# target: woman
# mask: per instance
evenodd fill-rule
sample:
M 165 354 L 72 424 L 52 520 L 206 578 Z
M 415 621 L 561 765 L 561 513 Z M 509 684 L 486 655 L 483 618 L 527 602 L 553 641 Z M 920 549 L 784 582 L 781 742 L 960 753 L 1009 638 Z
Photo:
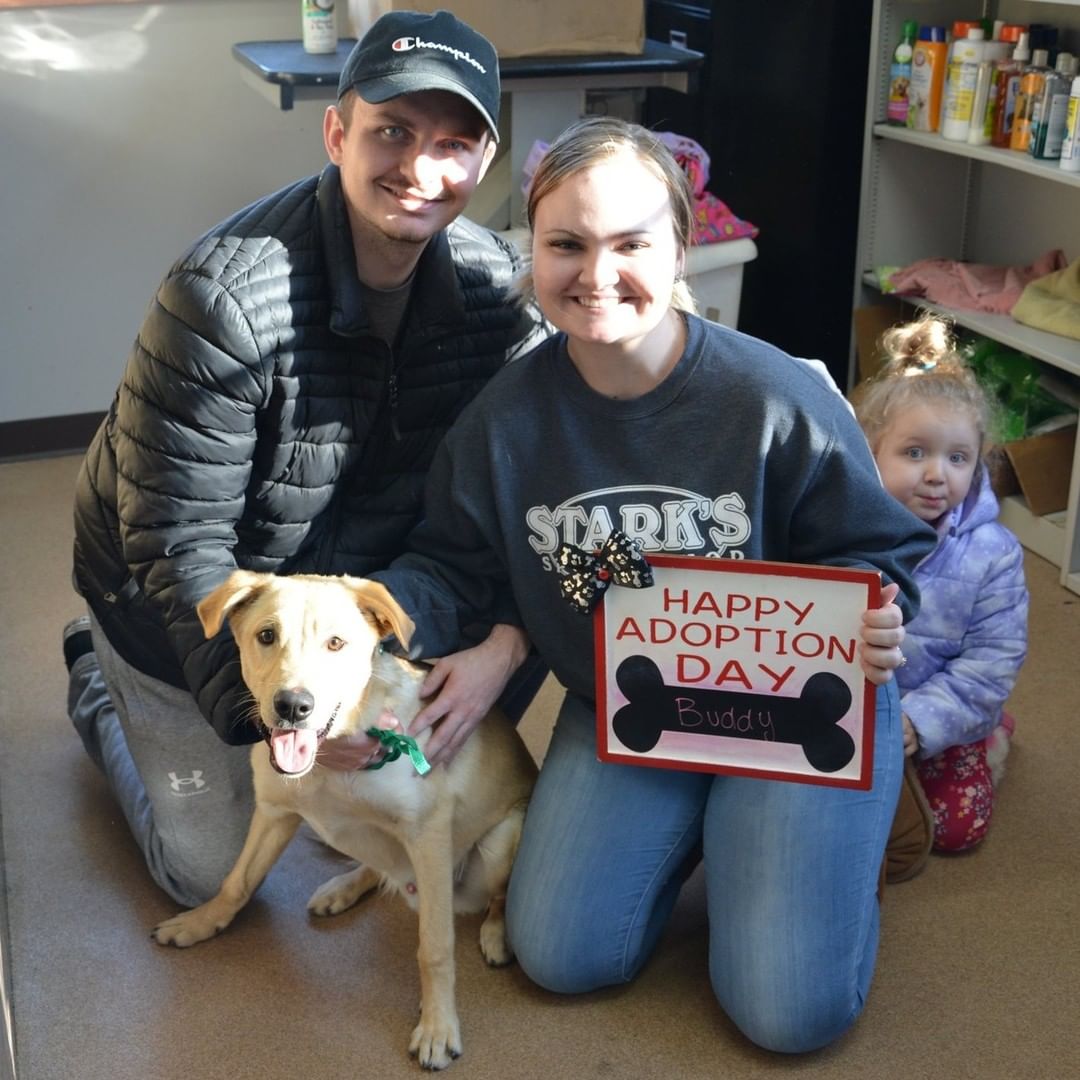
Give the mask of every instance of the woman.
M 383 579 L 415 616 L 428 654 L 452 646 L 454 618 L 493 609 L 501 622 L 517 620 L 567 692 L 526 820 L 508 899 L 509 936 L 525 973 L 551 991 L 575 993 L 630 980 L 648 957 L 699 852 L 704 856 L 710 919 L 710 974 L 718 1002 L 750 1039 L 767 1048 L 797 1053 L 827 1044 L 848 1028 L 862 1008 L 872 974 L 878 936 L 877 883 L 904 762 L 899 709 L 892 677 L 903 636 L 897 590 L 909 618 L 916 606 L 910 568 L 933 546 L 933 533 L 883 491 L 863 436 L 842 399 L 814 371 L 766 344 L 695 317 L 682 276 L 693 216 L 686 179 L 666 149 L 647 130 L 609 118 L 589 118 L 555 140 L 536 171 L 527 206 L 533 241 L 531 280 L 525 285 L 559 333 L 493 379 L 447 437 L 430 476 L 426 523 L 408 554 Z M 592 622 L 573 609 L 560 591 L 560 546 L 590 548 L 631 523 L 645 550 L 879 569 L 888 583 L 884 608 L 864 615 L 861 665 L 878 690 L 873 788 L 868 791 L 599 763 L 596 758 Z

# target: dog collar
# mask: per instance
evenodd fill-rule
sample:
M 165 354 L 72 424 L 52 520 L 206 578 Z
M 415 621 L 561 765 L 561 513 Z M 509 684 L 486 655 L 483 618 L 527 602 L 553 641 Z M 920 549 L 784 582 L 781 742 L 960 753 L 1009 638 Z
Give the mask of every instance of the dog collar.
M 377 770 L 390 762 L 398 759 L 403 753 L 407 753 L 418 775 L 422 776 L 430 771 L 431 766 L 418 746 L 415 738 L 388 730 L 372 727 L 367 729 L 366 734 L 378 740 L 387 751 L 380 761 L 366 765 L 365 770 Z

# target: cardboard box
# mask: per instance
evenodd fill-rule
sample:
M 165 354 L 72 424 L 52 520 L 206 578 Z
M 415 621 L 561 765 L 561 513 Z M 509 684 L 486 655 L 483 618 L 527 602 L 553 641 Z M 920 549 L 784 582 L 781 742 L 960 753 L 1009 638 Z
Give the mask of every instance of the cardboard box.
M 638 55 L 642 53 L 645 37 L 645 0 L 604 0 L 594 3 L 577 0 L 391 0 L 382 6 L 384 10 L 450 11 L 490 39 L 501 58 L 530 56 L 615 53 Z
M 1066 509 L 1077 435 L 1077 426 L 1073 425 L 1050 433 L 1009 442 L 1003 445 L 1004 458 L 993 471 L 993 487 L 999 498 L 1018 492 L 1022 494 L 1031 513 L 1039 517 Z

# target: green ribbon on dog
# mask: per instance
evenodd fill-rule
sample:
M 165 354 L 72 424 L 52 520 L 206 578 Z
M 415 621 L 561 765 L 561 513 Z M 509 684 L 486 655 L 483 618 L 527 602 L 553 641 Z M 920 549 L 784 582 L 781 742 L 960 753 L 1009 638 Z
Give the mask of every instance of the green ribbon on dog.
M 398 759 L 403 753 L 407 753 L 418 775 L 423 776 L 432 769 L 414 738 L 388 730 L 372 727 L 366 730 L 366 734 L 378 740 L 383 746 L 386 752 L 383 758 L 375 763 L 368 764 L 365 768 L 371 770 L 379 769 L 388 763 Z

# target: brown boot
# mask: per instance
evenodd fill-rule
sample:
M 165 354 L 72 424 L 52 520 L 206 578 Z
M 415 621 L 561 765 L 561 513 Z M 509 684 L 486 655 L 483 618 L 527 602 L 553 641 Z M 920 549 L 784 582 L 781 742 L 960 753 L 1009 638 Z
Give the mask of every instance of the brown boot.
M 885 861 L 885 880 L 890 884 L 908 880 L 922 871 L 926 864 L 933 841 L 934 825 L 933 813 L 918 778 L 913 760 L 909 756 L 905 761 L 904 772 L 899 800 L 886 848 Z

